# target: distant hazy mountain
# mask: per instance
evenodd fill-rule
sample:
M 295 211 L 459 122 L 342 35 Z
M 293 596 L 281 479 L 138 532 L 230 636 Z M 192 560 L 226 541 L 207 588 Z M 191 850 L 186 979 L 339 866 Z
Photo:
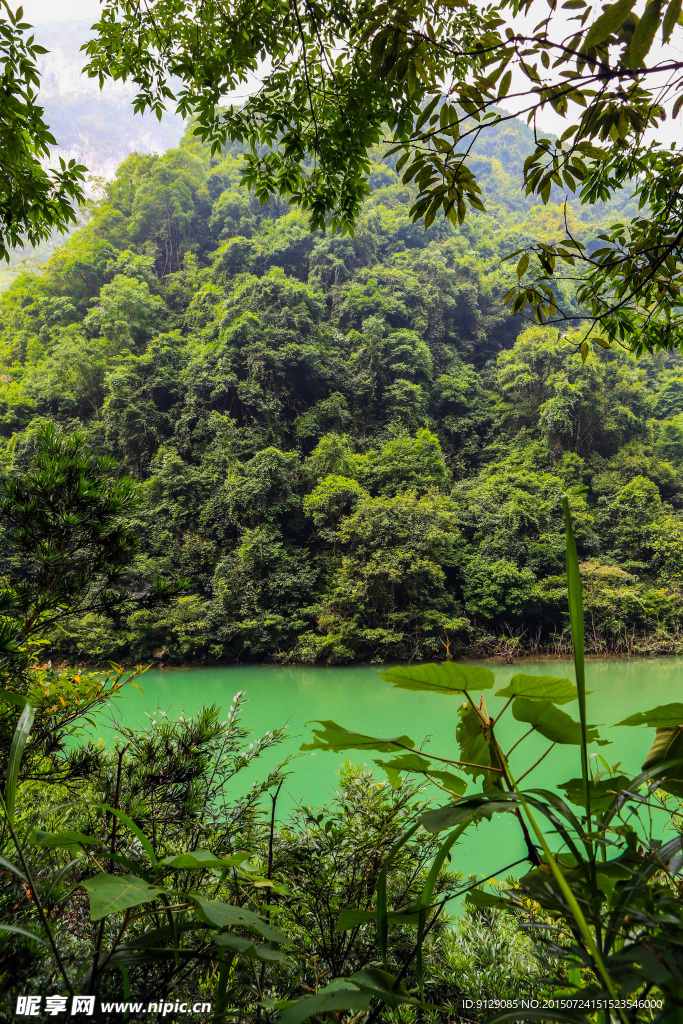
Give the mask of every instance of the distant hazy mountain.
M 36 40 L 50 51 L 39 60 L 41 79 L 40 99 L 46 114 L 45 118 L 59 144 L 52 151 L 50 163 L 56 164 L 60 156 L 84 164 L 92 176 L 111 178 L 122 160 L 132 152 L 162 152 L 177 145 L 183 133 L 183 119 L 169 112 L 160 123 L 154 115 L 134 115 L 132 103 L 136 88 L 130 84 L 107 82 L 101 91 L 97 80 L 88 78 L 81 70 L 86 60 L 79 47 L 90 35 L 91 21 L 40 22 L 33 18 Z M 35 249 L 29 247 L 15 250 L 8 265 L 0 264 L 0 290 L 6 288 L 26 260 L 33 265 L 44 263 L 66 236 L 54 234 L 52 238 Z
M 40 60 L 41 84 L 41 98 L 46 111 L 46 119 L 59 143 L 53 157 L 75 158 L 86 165 L 93 175 L 112 177 L 119 163 L 131 152 L 161 152 L 178 144 L 183 128 L 182 119 L 170 113 L 159 122 L 151 113 L 144 116 L 133 114 L 132 103 L 135 86 L 109 82 L 101 92 L 97 80 L 88 78 L 81 70 L 86 60 L 79 47 L 90 35 L 90 21 L 69 21 L 60 23 L 35 24 L 36 39 L 50 51 Z

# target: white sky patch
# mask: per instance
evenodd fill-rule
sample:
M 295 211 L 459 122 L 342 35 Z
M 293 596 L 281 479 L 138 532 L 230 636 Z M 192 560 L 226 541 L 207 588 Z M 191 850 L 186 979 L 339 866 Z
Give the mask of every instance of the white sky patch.
M 33 24 L 48 23 L 63 23 L 75 20 L 91 19 L 93 23 L 99 18 L 100 6 L 99 0 L 26 0 L 22 3 L 25 19 Z M 20 4 L 15 0 L 12 5 L 15 11 Z

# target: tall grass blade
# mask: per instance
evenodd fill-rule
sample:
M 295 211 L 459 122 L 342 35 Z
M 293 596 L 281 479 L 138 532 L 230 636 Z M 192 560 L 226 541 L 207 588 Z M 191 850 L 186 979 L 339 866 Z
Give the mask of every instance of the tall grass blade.
M 5 792 L 5 809 L 9 821 L 13 826 L 19 771 L 24 750 L 33 724 L 35 713 L 33 708 L 27 703 L 24 707 L 15 730 L 9 754 Z
M 592 895 L 592 904 L 595 912 L 599 914 L 600 896 L 598 889 L 595 850 L 590 793 L 591 781 L 589 770 L 587 729 L 584 636 L 583 592 L 568 496 L 564 495 L 562 499 L 562 507 L 566 525 L 566 558 L 568 595 L 573 652 L 578 696 L 581 733 L 581 766 L 585 811 L 585 829 L 588 836 L 588 845 L 590 850 L 589 867 Z M 596 917 L 595 938 L 598 949 L 602 950 L 602 933 L 600 924 Z
M 573 654 L 578 694 L 579 712 L 581 731 L 581 764 L 586 816 L 587 831 L 592 832 L 590 797 L 590 781 L 588 759 L 584 641 L 583 590 L 568 498 L 565 494 L 562 498 L 562 506 L 566 527 L 566 559 L 568 594 Z

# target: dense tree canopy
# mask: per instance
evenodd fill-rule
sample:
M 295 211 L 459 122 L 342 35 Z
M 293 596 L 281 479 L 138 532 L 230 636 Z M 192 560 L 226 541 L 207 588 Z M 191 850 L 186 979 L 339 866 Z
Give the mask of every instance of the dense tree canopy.
M 607 225 L 599 246 L 588 251 L 567 217 L 556 239 L 538 238 L 525 247 L 518 264 L 519 284 L 507 293 L 515 311 L 531 302 L 539 322 L 576 316 L 556 287 L 560 266 L 575 281 L 580 311 L 598 338 L 624 342 L 638 352 L 676 347 L 681 341 L 682 150 L 676 143 L 669 150 L 652 142 L 652 134 L 667 116 L 676 117 L 683 103 L 683 65 L 677 45 L 682 20 L 680 0 L 650 0 L 638 15 L 635 0 L 600 5 L 589 0 L 570 0 L 559 8 L 554 0 L 504 0 L 486 7 L 462 0 L 280 2 L 161 0 L 144 9 L 134 0 L 105 0 L 96 35 L 85 47 L 91 76 L 132 79 L 139 88 L 135 107 L 160 112 L 170 104 L 196 119 L 196 132 L 218 148 L 231 138 L 247 145 L 243 175 L 261 201 L 282 195 L 307 210 L 312 228 L 354 229 L 371 186 L 371 149 L 382 142 L 385 153 L 398 154 L 403 183 L 416 182 L 410 216 L 430 226 L 439 211 L 458 224 L 469 209 L 482 210 L 482 181 L 473 157 L 495 127 L 513 118 L 499 103 L 527 115 L 535 130 L 534 145 L 519 175 L 527 190 L 546 204 L 574 195 L 583 204 L 596 204 L 624 192 L 638 196 L 639 215 Z M 541 129 L 545 110 L 567 123 L 558 140 Z
M 5 474 L 22 470 L 40 424 L 52 420 L 63 433 L 80 430 L 93 450 L 142 482 L 143 506 L 128 517 L 142 552 L 125 585 L 141 595 L 160 577 L 186 579 L 184 591 L 166 608 L 140 606 L 118 618 L 86 610 L 53 636 L 54 649 L 71 658 L 358 660 L 435 656 L 445 649 L 484 653 L 566 649 L 563 537 L 559 495 L 569 488 L 585 573 L 594 650 L 679 649 L 683 592 L 683 365 L 673 353 L 641 358 L 598 347 L 584 363 L 579 353 L 585 329 L 561 335 L 551 326 L 528 327 L 503 304 L 515 271 L 498 257 L 507 246 L 547 234 L 549 210 L 520 195 L 513 184 L 533 136 L 522 126 L 501 128 L 497 156 L 476 158 L 489 210 L 458 227 L 438 218 L 426 232 L 409 217 L 416 190 L 383 163 L 372 163 L 373 188 L 352 237 L 309 232 L 304 214 L 279 203 L 261 207 L 255 194 L 240 189 L 240 149 L 214 154 L 189 133 L 180 148 L 157 157 L 130 156 L 90 218 L 39 273 L 23 273 L 0 299 L 0 451 Z M 612 209 L 598 206 L 593 220 L 577 218 L 576 229 L 589 247 Z

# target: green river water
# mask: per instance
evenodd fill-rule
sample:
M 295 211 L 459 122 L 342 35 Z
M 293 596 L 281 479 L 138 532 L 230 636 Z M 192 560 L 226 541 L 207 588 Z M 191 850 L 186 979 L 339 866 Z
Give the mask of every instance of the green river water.
M 148 670 L 139 681 L 144 693 L 130 686 L 109 712 L 127 725 L 146 726 L 158 707 L 174 717 L 193 714 L 202 705 L 217 704 L 227 711 L 237 690 L 245 691 L 247 702 L 241 722 L 255 734 L 287 724 L 288 740 L 249 766 L 254 775 L 243 774 L 240 788 L 246 788 L 259 774 L 275 765 L 284 753 L 297 752 L 301 744 L 311 739 L 310 719 L 331 719 L 349 729 L 385 738 L 406 733 L 419 745 L 429 737 L 425 751 L 457 758 L 454 736 L 459 698 L 396 689 L 379 678 L 376 667 L 332 668 L 251 666 Z M 594 747 L 611 765 L 621 762 L 626 773 L 637 773 L 655 734 L 646 728 L 607 728 L 634 712 L 683 699 L 683 658 L 663 658 L 655 660 L 598 659 L 587 663 L 588 721 L 602 726 L 601 736 L 612 741 L 610 746 Z M 297 803 L 319 806 L 334 797 L 339 766 L 345 758 L 372 768 L 372 755 L 360 751 L 338 754 L 317 751 L 300 754 L 292 764 L 278 807 L 283 816 Z M 454 868 L 487 876 L 525 853 L 514 818 L 505 814 L 474 828 L 455 853 Z M 544 788 L 580 775 L 578 746 L 559 746 L 525 779 L 525 786 Z M 492 695 L 517 672 L 574 677 L 571 661 L 526 661 L 513 666 L 492 664 L 497 687 L 484 693 L 490 715 L 502 708 L 503 700 Z M 537 759 L 549 743 L 533 735 L 513 753 L 511 765 L 518 778 Z M 514 721 L 508 709 L 497 731 L 506 751 L 527 727 Z M 563 706 L 565 711 L 578 718 L 576 703 Z M 111 740 L 111 731 L 101 730 L 102 739 Z M 378 781 L 387 778 L 380 768 L 376 769 Z M 448 799 L 439 790 L 433 789 L 435 798 Z

